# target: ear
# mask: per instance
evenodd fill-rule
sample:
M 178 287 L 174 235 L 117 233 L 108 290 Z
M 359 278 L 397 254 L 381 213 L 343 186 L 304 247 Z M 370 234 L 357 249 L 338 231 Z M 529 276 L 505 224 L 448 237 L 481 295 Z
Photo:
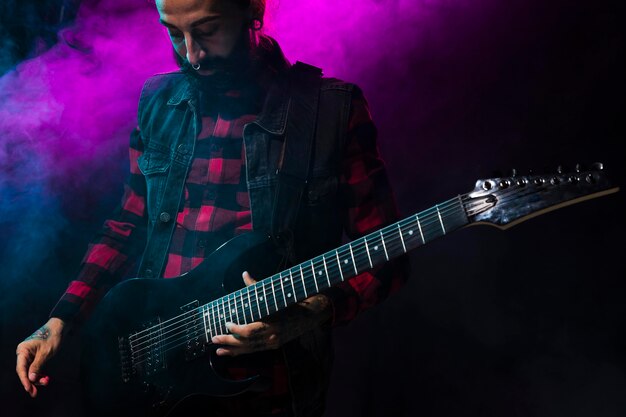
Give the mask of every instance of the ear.
M 262 26 L 264 20 L 265 8 L 266 0 L 250 0 L 250 3 L 248 7 L 248 13 L 249 13 L 248 17 L 250 22 L 254 20 L 260 21 Z

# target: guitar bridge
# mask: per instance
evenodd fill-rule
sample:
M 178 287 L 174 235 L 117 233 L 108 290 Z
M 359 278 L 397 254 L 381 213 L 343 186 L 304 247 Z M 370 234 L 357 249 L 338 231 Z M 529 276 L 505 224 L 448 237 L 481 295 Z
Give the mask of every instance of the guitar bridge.
M 128 338 L 122 337 L 118 337 L 118 344 L 120 356 L 122 379 L 124 383 L 130 382 L 136 375 L 136 371 L 133 362 L 133 356 L 131 350 L 131 346 L 129 342 Z

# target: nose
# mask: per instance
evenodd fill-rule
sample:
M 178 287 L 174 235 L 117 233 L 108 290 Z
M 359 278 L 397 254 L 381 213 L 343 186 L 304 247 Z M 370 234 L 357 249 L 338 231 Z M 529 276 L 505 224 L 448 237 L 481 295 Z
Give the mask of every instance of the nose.
M 202 61 L 206 54 L 204 51 L 191 35 L 187 34 L 185 37 L 186 57 L 188 61 L 191 65 L 195 65 Z

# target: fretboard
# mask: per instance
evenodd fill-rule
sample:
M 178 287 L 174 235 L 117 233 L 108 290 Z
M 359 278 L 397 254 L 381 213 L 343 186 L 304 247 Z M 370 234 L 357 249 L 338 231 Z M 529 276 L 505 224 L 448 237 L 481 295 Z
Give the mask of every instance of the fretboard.
M 208 343 L 213 335 L 227 334 L 226 323 L 248 324 L 264 318 L 339 283 L 370 270 L 469 223 L 461 196 L 459 196 L 352 241 L 334 250 L 325 253 L 237 291 L 199 307 L 195 315 L 204 328 L 204 338 Z

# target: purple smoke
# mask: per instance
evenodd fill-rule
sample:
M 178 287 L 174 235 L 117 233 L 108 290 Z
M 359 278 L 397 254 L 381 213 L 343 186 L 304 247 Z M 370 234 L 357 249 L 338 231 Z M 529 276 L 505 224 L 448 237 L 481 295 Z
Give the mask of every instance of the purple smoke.
M 471 188 L 475 179 L 496 169 L 527 168 L 600 160 L 617 171 L 626 165 L 618 144 L 623 143 L 623 33 L 617 0 L 593 2 L 525 0 L 268 0 L 267 33 L 277 38 L 288 58 L 322 66 L 326 74 L 358 83 L 365 92 L 380 133 L 379 144 L 403 212 L 407 214 Z M 622 415 L 624 408 L 623 350 L 624 346 L 623 201 L 616 205 L 611 198 L 549 214 L 502 235 L 490 229 L 467 230 L 419 251 L 414 275 L 397 299 L 355 323 L 337 341 L 337 370 L 329 415 L 552 415 L 566 409 L 572 415 Z M 121 193 L 129 134 L 135 123 L 137 100 L 143 81 L 154 73 L 175 69 L 170 44 L 151 0 L 83 0 L 75 25 L 59 34 L 59 44 L 0 78 L 0 307 L 6 318 L 0 327 L 7 366 L 17 342 L 37 327 L 74 273 L 87 241 Z M 23 394 L 12 372 L 4 372 L 6 405 L 17 404 Z M 45 402 L 21 404 L 22 415 L 71 415 L 64 411 L 54 414 Z M 10 39 L 0 39 L 0 63 L 14 62 Z M 16 16 L 16 21 L 38 28 L 28 16 Z M 398 373 L 409 373 L 413 382 L 398 382 Z M 75 399 L 74 390 L 61 397 Z
M 135 124 L 137 100 L 142 84 L 150 75 L 175 68 L 166 31 L 158 23 L 158 15 L 153 4 L 144 0 L 124 1 L 105 0 L 97 2 L 83 2 L 74 26 L 59 33 L 59 43 L 40 56 L 22 63 L 0 79 L 0 167 L 0 191 L 3 201 L 1 218 L 12 219 L 16 214 L 37 219 L 47 212 L 46 220 L 34 221 L 31 234 L 23 234 L 23 242 L 12 247 L 28 246 L 33 239 L 45 247 L 65 224 L 62 215 L 50 207 L 64 205 L 75 216 L 83 216 L 107 193 L 119 188 L 119 178 L 108 174 L 112 167 L 123 165 L 128 134 Z M 466 1 L 423 0 L 297 1 L 268 2 L 266 32 L 278 40 L 290 60 L 301 60 L 324 68 L 326 74 L 365 83 L 373 78 L 368 75 L 384 63 L 391 79 L 410 78 L 410 69 L 402 65 L 403 56 L 423 43 L 432 42 L 439 31 L 440 18 L 451 11 L 462 15 L 477 10 L 477 6 Z M 71 194 L 83 197 L 64 202 Z M 25 266 L 32 261 L 24 259 Z

